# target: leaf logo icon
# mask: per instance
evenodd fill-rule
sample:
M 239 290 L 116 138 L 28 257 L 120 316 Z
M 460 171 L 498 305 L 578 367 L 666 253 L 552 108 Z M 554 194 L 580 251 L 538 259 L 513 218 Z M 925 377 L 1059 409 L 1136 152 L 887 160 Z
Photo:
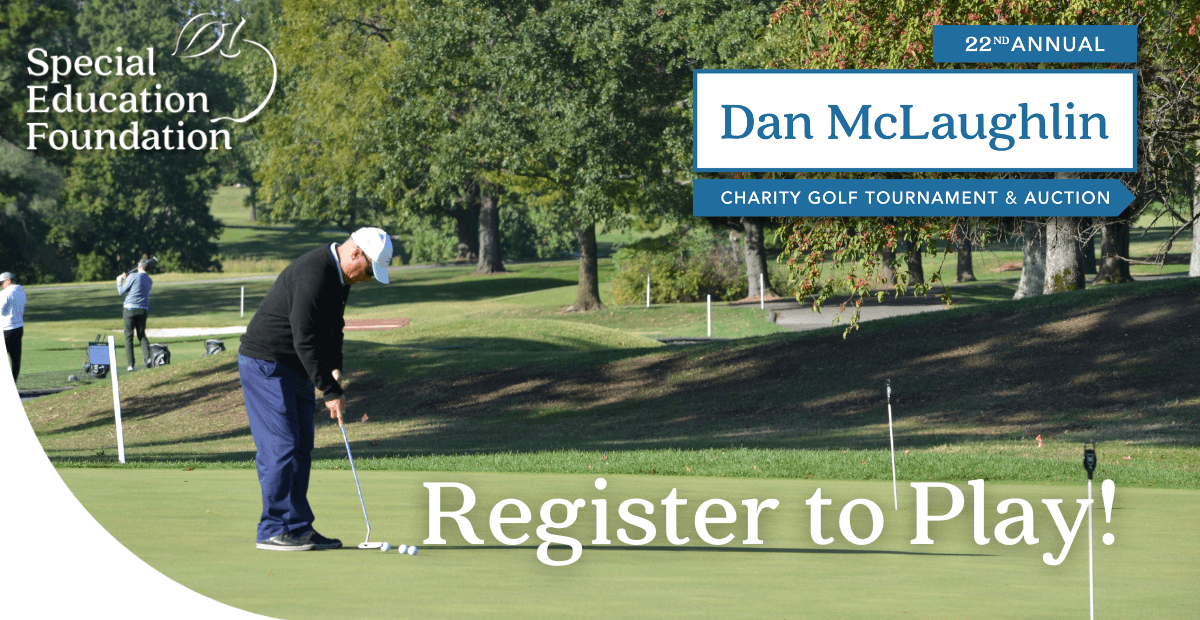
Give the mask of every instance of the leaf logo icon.
M 213 28 L 217 30 L 217 41 L 208 48 L 193 54 L 181 56 L 181 58 L 193 58 L 205 55 L 219 48 L 225 39 L 226 27 L 233 24 L 223 22 L 213 13 L 201 13 L 190 19 L 183 27 L 177 37 L 176 47 L 173 56 L 192 48 L 201 35 Z M 262 110 L 272 97 L 276 86 L 278 74 L 276 61 L 273 55 L 266 47 L 255 41 L 243 38 L 242 41 L 253 45 L 264 52 L 271 61 L 272 69 L 272 79 L 271 86 L 265 98 L 252 112 L 240 118 L 222 117 L 211 119 L 212 123 L 228 120 L 239 123 L 245 122 L 253 118 Z M 240 31 L 247 21 L 243 18 L 230 35 L 227 48 L 230 53 L 220 48 L 219 53 L 226 58 L 236 58 L 241 54 L 241 50 L 234 50 Z M 196 27 L 185 46 L 180 50 L 181 42 L 193 24 L 205 18 L 211 18 L 211 20 Z

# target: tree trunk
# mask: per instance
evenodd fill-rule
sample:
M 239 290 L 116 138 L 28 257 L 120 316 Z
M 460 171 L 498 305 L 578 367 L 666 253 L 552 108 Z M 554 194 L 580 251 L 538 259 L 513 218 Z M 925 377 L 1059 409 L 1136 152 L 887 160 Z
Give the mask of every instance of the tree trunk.
M 1097 264 L 1095 254 L 1095 234 L 1091 231 L 1094 221 L 1092 218 L 1083 218 L 1081 221 L 1081 233 L 1086 234 L 1087 240 L 1078 245 L 1083 273 L 1088 274 L 1093 274 L 1097 273 Z
M 1121 215 L 1115 218 L 1106 218 L 1103 226 L 1101 248 L 1101 258 L 1098 265 L 1098 272 L 1093 282 L 1114 284 L 1132 282 L 1133 278 L 1130 274 L 1128 260 L 1129 256 L 1130 230 L 1128 219 L 1132 214 L 1132 208 L 1127 208 Z
M 906 240 L 905 245 L 907 254 L 906 259 L 908 270 L 908 284 L 909 286 L 925 282 L 924 281 L 922 254 L 918 249 L 916 243 L 910 240 Z
M 1193 176 L 1190 188 L 1193 218 L 1197 218 L 1192 225 L 1193 243 L 1188 275 L 1192 277 L 1200 276 L 1200 161 L 1198 161 L 1193 169 Z M 1197 140 L 1197 148 L 1200 149 L 1200 140 Z
M 957 275 L 956 282 L 971 282 L 977 279 L 973 273 L 973 250 L 970 236 L 971 230 L 968 224 L 961 224 L 957 227 L 956 234 L 958 238 Z
M 1043 293 L 1049 294 L 1082 289 L 1086 286 L 1080 254 L 1077 250 L 1079 230 L 1079 217 L 1052 217 L 1047 219 L 1046 230 L 1046 272 Z
M 256 222 L 257 192 L 260 185 L 252 181 L 245 184 L 249 190 L 249 194 L 244 199 L 244 204 L 249 207 L 249 222 Z
M 467 204 L 460 208 L 456 208 L 450 211 L 450 215 L 455 219 L 458 242 L 456 248 L 456 260 L 470 262 L 477 261 L 480 237 L 480 203 L 472 199 L 474 197 L 469 195 Z
M 748 281 L 748 296 L 758 298 L 773 294 L 766 265 L 766 257 L 764 239 L 763 221 L 761 218 L 741 217 L 744 230 L 744 256 Z M 764 288 L 760 291 L 760 276 Z
M 896 255 L 895 251 L 890 249 L 885 248 L 880 251 L 880 258 L 882 266 L 882 276 L 885 280 L 884 287 L 892 287 L 895 285 L 897 272 L 892 263 Z
M 505 272 L 500 251 L 499 222 L 499 206 L 491 187 L 485 185 L 480 187 L 480 207 L 478 233 L 479 237 L 479 259 L 474 274 L 487 274 Z
M 1018 287 L 1013 299 L 1020 299 L 1043 294 L 1046 269 L 1046 239 L 1044 230 L 1038 221 L 1034 219 L 1025 221 L 1023 225 L 1023 259 L 1021 276 Z
M 600 299 L 598 288 L 598 271 L 595 223 L 577 229 L 577 236 L 580 248 L 580 272 L 576 300 L 568 310 L 573 311 L 592 311 L 605 308 Z

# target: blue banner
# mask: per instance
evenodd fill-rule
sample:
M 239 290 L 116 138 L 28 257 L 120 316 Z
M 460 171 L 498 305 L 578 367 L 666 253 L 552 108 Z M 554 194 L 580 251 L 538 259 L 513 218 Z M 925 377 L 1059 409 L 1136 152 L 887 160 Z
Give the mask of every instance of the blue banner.
M 1137 26 L 976 26 L 933 26 L 933 61 L 942 63 L 1137 63 Z
M 825 216 L 1082 216 L 1094 217 L 1119 215 L 1135 198 L 1120 181 L 1114 179 L 964 180 L 812 179 L 694 179 L 693 184 L 693 215 L 738 217 Z

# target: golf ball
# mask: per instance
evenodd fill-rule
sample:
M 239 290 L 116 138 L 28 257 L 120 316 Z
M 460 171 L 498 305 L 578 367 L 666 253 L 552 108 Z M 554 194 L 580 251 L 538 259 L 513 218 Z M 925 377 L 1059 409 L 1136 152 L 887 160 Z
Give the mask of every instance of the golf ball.
M 386 552 L 390 550 L 391 548 L 390 544 L 387 542 L 383 542 L 381 548 L 381 552 Z
M 407 545 L 401 543 L 398 547 L 398 553 L 403 554 L 407 553 L 407 549 L 408 549 Z
M 416 555 L 419 549 L 415 546 L 409 546 L 407 549 L 406 553 L 409 555 Z

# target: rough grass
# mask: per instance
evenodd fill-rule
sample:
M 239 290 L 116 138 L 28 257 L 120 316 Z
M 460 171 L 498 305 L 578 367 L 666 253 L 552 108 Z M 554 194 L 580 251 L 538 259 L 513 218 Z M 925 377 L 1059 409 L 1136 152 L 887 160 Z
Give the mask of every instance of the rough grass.
M 847 340 L 838 328 L 803 334 L 784 334 L 684 348 L 661 347 L 623 331 L 543 319 L 523 320 L 478 316 L 462 322 L 432 322 L 427 328 L 353 334 L 347 348 L 350 418 L 368 414 L 371 420 L 348 428 L 364 467 L 470 469 L 494 458 L 505 470 L 577 472 L 587 465 L 612 467 L 618 458 L 638 473 L 887 479 L 885 380 L 892 379 L 896 442 L 908 478 L 1059 481 L 1079 476 L 1079 443 L 1099 441 L 1102 461 L 1120 483 L 1199 487 L 1197 366 L 1200 282 L 1178 280 L 1110 287 L 867 323 Z M 128 458 L 140 463 L 221 462 L 248 466 L 253 455 L 232 354 L 173 365 L 122 380 Z M 62 466 L 113 463 L 114 442 L 108 386 L 98 385 L 28 403 L 29 416 L 48 454 Z M 334 463 L 345 456 L 340 433 L 319 414 L 315 457 Z M 706 465 L 701 457 L 687 463 L 676 457 L 688 450 L 707 455 L 723 449 L 738 458 Z

